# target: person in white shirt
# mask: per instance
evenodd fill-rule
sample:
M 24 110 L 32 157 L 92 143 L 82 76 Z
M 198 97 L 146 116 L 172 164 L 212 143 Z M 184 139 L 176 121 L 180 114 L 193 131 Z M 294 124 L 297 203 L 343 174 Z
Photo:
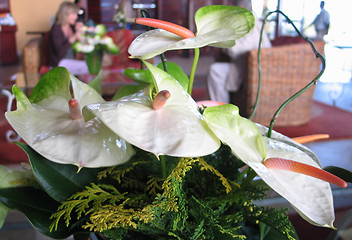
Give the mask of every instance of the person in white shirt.
M 211 100 L 227 103 L 230 103 L 230 92 L 235 92 L 239 90 L 242 83 L 246 79 L 247 66 L 246 55 L 249 50 L 257 49 L 259 44 L 260 35 L 262 23 L 256 18 L 255 25 L 252 31 L 242 38 L 236 41 L 236 45 L 231 48 L 223 49 L 224 53 L 230 57 L 230 62 L 215 62 L 210 67 L 207 82 L 209 95 Z M 250 0 L 234 0 L 234 5 L 246 8 L 252 11 L 252 5 Z M 263 34 L 261 48 L 267 48 L 272 46 L 268 35 L 264 32 Z

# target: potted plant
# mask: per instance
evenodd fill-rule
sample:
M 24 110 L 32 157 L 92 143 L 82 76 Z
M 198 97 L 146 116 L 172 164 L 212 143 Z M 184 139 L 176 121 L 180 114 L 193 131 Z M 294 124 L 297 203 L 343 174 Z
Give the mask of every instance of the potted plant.
M 85 54 L 85 58 L 88 68 L 89 72 L 94 75 L 98 74 L 101 68 L 102 60 L 104 52 L 112 54 L 118 54 L 119 50 L 118 46 L 114 43 L 112 38 L 106 35 L 106 28 L 104 24 L 99 24 L 95 27 L 87 26 L 83 26 L 82 33 L 77 41 L 73 43 L 72 47 L 76 52 L 80 52 Z
M 63 68 L 54 68 L 41 79 L 28 98 L 16 85 L 12 88 L 17 100 L 17 110 L 6 113 L 6 118 L 26 143 L 16 143 L 28 154 L 32 171 L 14 171 L 4 168 L 6 175 L 0 183 L 0 200 L 5 208 L 18 209 L 26 215 L 37 230 L 53 238 L 64 238 L 73 234 L 77 239 L 88 239 L 92 233 L 103 239 L 249 239 L 257 237 L 287 239 L 297 239 L 295 231 L 286 214 L 286 210 L 256 205 L 253 201 L 265 198 L 266 189 L 271 188 L 289 201 L 303 218 L 313 224 L 333 228 L 334 214 L 330 182 L 344 188 L 348 185 L 344 180 L 321 169 L 319 161 L 313 152 L 295 141 L 274 131 L 267 137 L 268 129 L 240 116 L 236 105 L 211 103 L 216 106 L 199 106 L 191 97 L 194 73 L 199 52 L 199 47 L 211 45 L 219 47 L 228 47 L 252 29 L 254 22 L 253 14 L 246 9 L 230 6 L 207 6 L 198 10 L 194 18 L 199 32 L 195 35 L 189 30 L 173 24 L 151 19 L 137 19 L 136 22 L 167 30 L 155 29 L 141 35 L 132 44 L 129 50 L 130 54 L 143 60 L 173 49 L 195 49 L 195 62 L 190 79 L 177 64 L 166 62 L 157 67 L 145 61 L 146 69 L 128 69 L 125 73 L 140 84 L 122 89 L 115 101 L 105 101 L 92 86 L 84 84 Z

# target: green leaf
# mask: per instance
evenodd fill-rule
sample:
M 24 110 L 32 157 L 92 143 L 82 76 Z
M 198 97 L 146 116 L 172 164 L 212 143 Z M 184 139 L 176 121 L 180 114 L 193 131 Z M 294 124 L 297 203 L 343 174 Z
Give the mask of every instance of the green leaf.
M 152 83 L 152 76 L 150 70 L 142 69 L 133 69 L 129 68 L 124 70 L 124 75 L 138 83 L 145 83 L 149 84 Z
M 119 89 L 116 94 L 115 94 L 111 100 L 114 101 L 121 98 L 129 95 L 134 94 L 145 88 L 148 84 L 139 84 L 137 85 L 125 85 L 120 88 Z
M 29 157 L 30 162 L 32 166 L 33 172 L 38 181 L 44 190 L 54 199 L 60 202 L 66 200 L 70 197 L 75 193 L 84 189 L 84 187 L 91 184 L 95 182 L 97 174 L 100 170 L 95 168 L 83 168 L 77 173 L 78 169 L 76 166 L 68 164 L 59 164 L 48 160 L 36 152 L 29 146 L 20 142 L 16 144 L 21 147 L 25 151 Z
M 4 223 L 8 213 L 9 209 L 8 207 L 1 203 L 0 204 L 0 229 L 1 229 Z
M 10 188 L 0 189 L 0 201 L 8 207 L 12 209 L 15 209 L 23 213 L 37 230 L 43 234 L 52 238 L 66 238 L 72 235 L 73 231 L 66 227 L 63 222 L 59 224 L 58 231 L 49 232 L 49 227 L 52 221 L 50 219 L 51 215 L 57 211 L 59 204 L 42 190 L 31 187 L 18 187 L 16 188 Z
M 88 83 L 89 86 L 91 87 L 97 92 L 101 95 L 102 93 L 102 70 L 100 70 L 98 74 L 93 80 Z
M 22 171 L 14 170 L 10 168 L 0 165 L 0 189 L 3 188 L 15 187 L 22 186 L 31 185 L 35 180 L 34 176 L 32 172 L 33 171 Z M 8 213 L 8 207 L 0 203 L 0 229 L 3 225 L 5 220 Z
M 167 73 L 169 74 L 178 81 L 181 86 L 187 91 L 188 90 L 189 80 L 188 76 L 186 75 L 180 66 L 175 63 L 171 62 L 165 62 L 167 67 Z M 159 63 L 157 67 L 163 70 L 164 70 L 163 64 L 161 63 Z
M 68 101 L 71 97 L 70 92 L 70 85 L 71 77 L 69 72 L 66 68 L 60 67 L 55 67 L 45 74 L 40 80 L 32 91 L 29 99 L 31 103 L 36 103 L 41 101 L 46 98 L 48 98 L 53 95 L 62 96 Z
M 330 172 L 330 173 L 335 175 L 347 182 L 350 183 L 352 183 L 352 172 L 346 169 L 334 166 L 327 166 L 329 167 L 325 167 L 324 170 Z

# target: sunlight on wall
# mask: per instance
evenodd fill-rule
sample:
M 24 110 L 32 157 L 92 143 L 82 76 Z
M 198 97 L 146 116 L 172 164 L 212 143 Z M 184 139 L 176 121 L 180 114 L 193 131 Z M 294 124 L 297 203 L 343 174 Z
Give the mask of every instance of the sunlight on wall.
M 63 0 L 10 0 L 10 6 L 12 15 L 15 20 L 17 25 L 16 40 L 17 48 L 22 55 L 24 45 L 32 38 L 40 37 L 40 35 L 30 35 L 25 32 L 32 31 L 46 31 L 50 30 L 50 18 L 54 16 L 59 6 Z

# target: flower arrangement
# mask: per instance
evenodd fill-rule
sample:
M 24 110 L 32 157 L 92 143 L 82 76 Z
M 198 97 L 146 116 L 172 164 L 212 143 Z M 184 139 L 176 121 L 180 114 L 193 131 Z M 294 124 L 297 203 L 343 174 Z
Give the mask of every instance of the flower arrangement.
M 94 27 L 88 26 L 84 26 L 79 30 L 83 32 L 80 35 L 79 40 L 73 43 L 72 47 L 76 52 L 80 52 L 85 54 L 85 58 L 88 66 L 88 68 L 91 74 L 96 74 L 100 71 L 103 54 L 105 52 L 112 54 L 119 54 L 119 48 L 114 42 L 112 38 L 106 35 L 106 28 L 104 24 L 99 24 Z
M 298 142 L 240 116 L 237 106 L 229 104 L 217 104 L 200 107 L 191 97 L 194 73 L 199 55 L 199 46 L 229 47 L 253 28 L 254 18 L 251 12 L 242 8 L 230 6 L 206 6 L 197 11 L 195 18 L 198 31 L 196 35 L 180 26 L 154 19 L 136 19 L 136 22 L 158 28 L 140 35 L 131 45 L 129 51 L 132 56 L 144 60 L 169 50 L 182 49 L 195 49 L 195 62 L 189 78 L 177 64 L 164 62 L 157 67 L 143 60 L 147 69 L 127 69 L 124 73 L 137 81 L 138 85 L 127 86 L 114 97 L 115 101 L 105 101 L 95 89 L 99 82 L 99 77 L 88 85 L 77 79 L 64 68 L 55 68 L 44 75 L 32 92 L 29 98 L 14 84 L 13 91 L 17 101 L 17 110 L 6 113 L 6 118 L 26 143 L 16 143 L 28 154 L 31 167 L 31 171 L 16 171 L 1 167 L 4 176 L 0 183 L 0 200 L 4 211 L 9 208 L 23 212 L 38 231 L 53 238 L 64 238 L 73 234 L 77 239 L 88 239 L 91 233 L 110 239 L 244 239 L 255 235 L 265 239 L 297 239 L 295 231 L 284 210 L 255 205 L 254 201 L 265 198 L 266 189 L 271 188 L 289 201 L 303 218 L 314 225 L 333 228 L 334 212 L 330 183 L 343 187 L 348 185 L 343 179 L 323 170 L 315 154 Z M 337 175 L 344 171 L 343 178 L 350 182 L 351 173 L 334 168 Z

